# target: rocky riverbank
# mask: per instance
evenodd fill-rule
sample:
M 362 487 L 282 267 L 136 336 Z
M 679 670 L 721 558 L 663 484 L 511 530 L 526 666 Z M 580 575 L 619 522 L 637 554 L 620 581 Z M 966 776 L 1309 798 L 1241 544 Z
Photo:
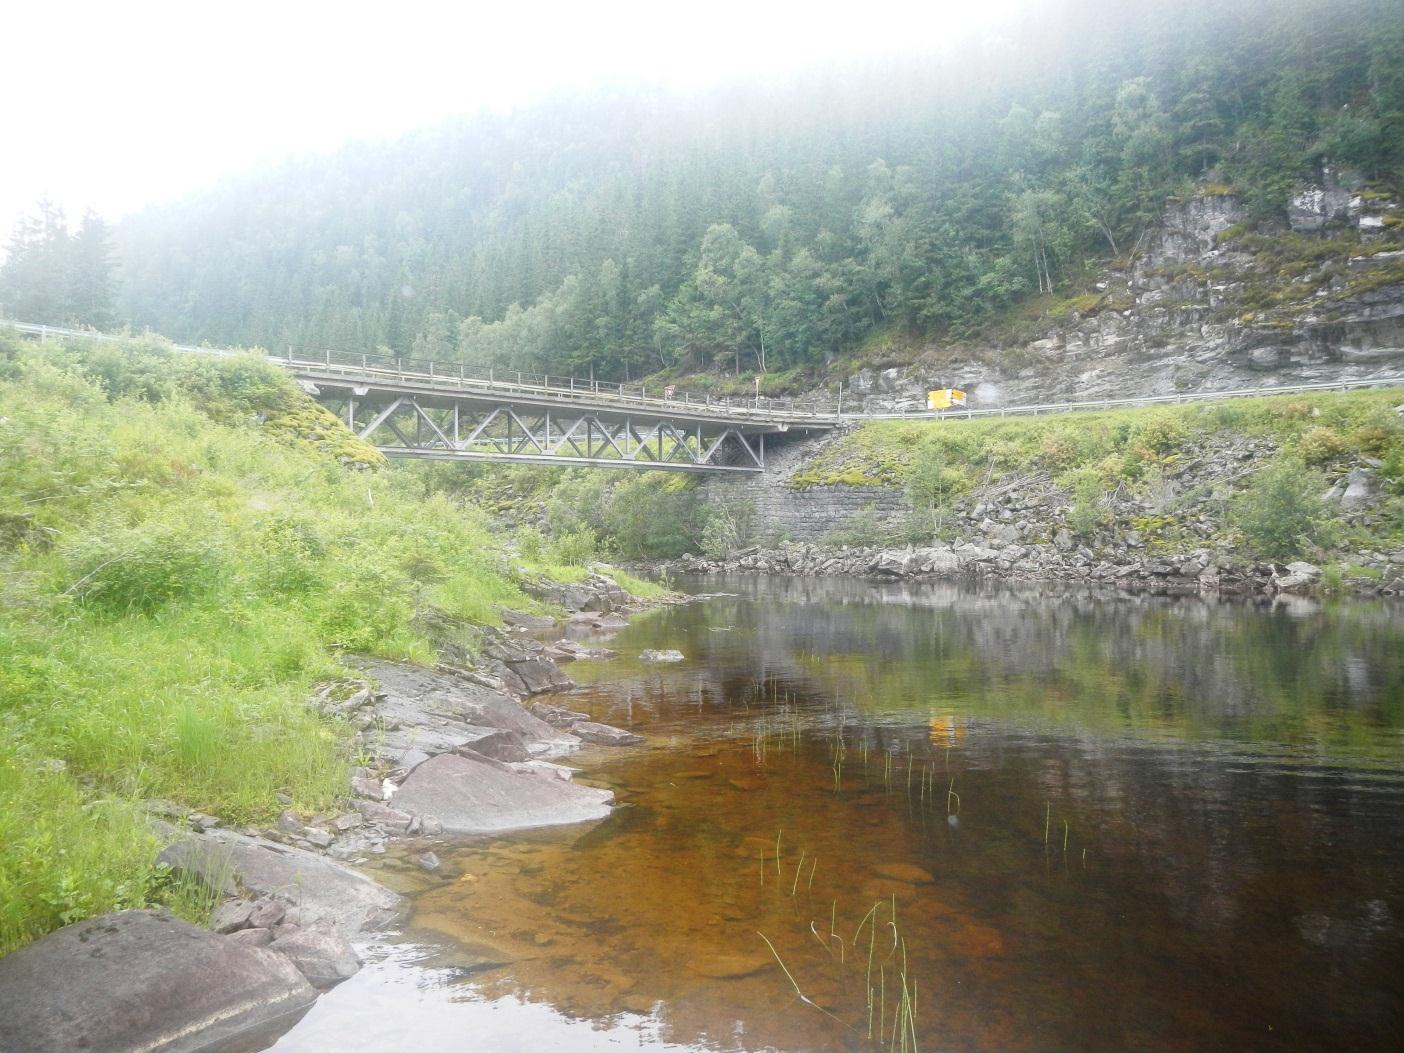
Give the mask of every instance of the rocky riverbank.
M 1305 561 L 1239 563 L 1205 547 L 1185 554 L 1160 556 L 1129 552 L 1115 559 L 1098 559 L 1086 548 L 995 542 L 989 546 L 966 540 L 957 544 L 894 547 L 826 546 L 803 543 L 748 551 L 725 561 L 689 555 L 660 568 L 669 573 L 746 573 L 812 576 L 847 575 L 882 580 L 983 578 L 1029 583 L 1074 583 L 1167 593 L 1304 594 L 1337 591 L 1388 596 L 1404 595 L 1404 551 L 1360 554 L 1380 574 L 1346 579 L 1342 586 L 1327 583 L 1322 567 Z
M 1075 499 L 1046 472 L 1028 472 L 977 491 L 946 509 L 940 525 L 945 538 L 926 544 L 874 545 L 803 542 L 745 548 L 722 560 L 690 554 L 661 568 L 666 572 L 697 573 L 737 572 L 810 575 L 852 575 L 880 579 L 985 577 L 1022 582 L 1069 582 L 1168 592 L 1278 593 L 1337 592 L 1370 595 L 1404 595 L 1404 546 L 1388 542 L 1316 558 L 1276 562 L 1261 560 L 1223 528 L 1223 493 L 1252 472 L 1273 452 L 1270 443 L 1234 437 L 1206 444 L 1165 474 L 1158 492 L 1112 493 L 1099 500 L 1095 525 L 1079 524 Z M 1382 522 L 1380 462 L 1368 460 L 1342 467 L 1321 499 L 1327 514 L 1367 535 Z
M 550 644 L 542 639 L 563 626 L 551 617 L 504 611 L 505 628 L 485 630 L 484 646 L 474 665 L 442 664 L 433 669 L 368 658 L 350 659 L 357 675 L 323 686 L 312 701 L 327 719 L 352 724 L 363 765 L 350 770 L 344 806 L 322 815 L 284 810 L 272 824 L 231 829 L 220 817 L 195 812 L 168 801 L 146 802 L 153 826 L 167 843 L 159 861 L 178 879 L 211 889 L 222 898 L 207 930 L 157 910 L 121 911 L 72 924 L 0 960 L 0 1048 L 37 1051 L 81 1049 L 177 1051 L 260 1047 L 298 1020 L 318 994 L 358 971 L 357 938 L 392 925 L 406 912 L 402 896 L 356 868 L 384 857 L 392 842 L 426 871 L 439 867 L 436 850 L 451 838 L 599 819 L 609 814 L 612 792 L 576 783 L 560 758 L 585 744 L 636 746 L 642 738 L 530 697 L 574 686 L 558 665 L 579 657 L 606 658 L 613 652 L 580 644 L 575 636 L 607 634 L 644 607 L 608 579 L 594 574 L 580 586 L 542 586 L 541 595 L 566 610 L 564 638 Z

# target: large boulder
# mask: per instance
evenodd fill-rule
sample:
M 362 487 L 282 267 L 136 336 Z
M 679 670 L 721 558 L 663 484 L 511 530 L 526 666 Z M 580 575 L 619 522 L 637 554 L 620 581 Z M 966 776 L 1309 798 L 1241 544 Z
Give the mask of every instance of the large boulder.
M 482 833 L 571 823 L 599 819 L 608 814 L 612 793 L 547 776 L 513 770 L 504 765 L 484 759 L 445 754 L 420 764 L 407 778 L 394 798 L 396 808 L 413 813 L 434 815 L 447 833 Z
M 319 989 L 327 989 L 355 974 L 360 968 L 360 960 L 344 933 L 330 922 L 320 921 L 304 927 L 286 926 L 278 932 L 271 944 L 271 949 L 286 956 L 313 986 Z
M 308 921 L 327 920 L 349 934 L 387 925 L 405 911 L 406 903 L 401 896 L 354 870 L 316 853 L 231 831 L 217 830 L 176 841 L 161 852 L 160 861 L 175 870 L 196 876 L 213 887 L 225 890 L 232 884 L 260 898 L 276 896 L 302 908 L 301 916 Z
M 263 1048 L 300 1018 L 316 999 L 316 992 L 288 958 L 265 947 L 207 931 L 159 911 L 141 910 L 103 915 L 68 926 L 0 960 L 0 1049 L 28 1053 L 68 1053 L 74 1049 L 111 1053 L 207 1053 L 214 1050 Z
M 515 732 L 528 746 L 549 749 L 568 748 L 578 741 L 537 718 L 501 691 L 485 686 L 469 675 L 445 667 L 436 669 L 364 658 L 356 660 L 357 665 L 379 684 L 380 694 L 374 712 L 385 723 L 408 727 L 431 727 L 443 734 L 479 735 L 484 727 Z
M 904 577 L 910 573 L 913 561 L 912 555 L 908 552 L 895 550 L 885 550 L 879 554 L 870 567 L 870 572 L 879 575 L 894 577 Z
M 1370 470 L 1359 467 L 1351 468 L 1346 480 L 1346 485 L 1340 500 L 1340 507 L 1344 510 L 1353 510 L 1368 505 L 1374 496 L 1374 484 L 1373 475 Z

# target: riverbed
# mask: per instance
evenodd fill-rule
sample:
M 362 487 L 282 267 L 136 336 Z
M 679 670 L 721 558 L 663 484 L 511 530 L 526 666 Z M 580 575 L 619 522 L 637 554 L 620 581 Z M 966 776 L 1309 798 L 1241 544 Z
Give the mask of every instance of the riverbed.
M 811 1050 L 1038 1050 L 1373 1049 L 1393 1046 L 1404 1014 L 1404 605 L 1382 602 L 1242 601 L 743 576 L 683 581 L 700 600 L 648 613 L 606 640 L 620 657 L 570 665 L 579 689 L 551 700 L 647 736 L 645 747 L 588 750 L 571 759 L 580 780 L 614 790 L 619 807 L 603 822 L 437 846 L 441 867 L 430 874 L 392 853 L 379 875 L 414 899 L 408 928 L 366 947 L 367 968 L 323 998 L 274 1050 Z M 643 649 L 679 649 L 685 661 L 660 667 L 636 659 Z

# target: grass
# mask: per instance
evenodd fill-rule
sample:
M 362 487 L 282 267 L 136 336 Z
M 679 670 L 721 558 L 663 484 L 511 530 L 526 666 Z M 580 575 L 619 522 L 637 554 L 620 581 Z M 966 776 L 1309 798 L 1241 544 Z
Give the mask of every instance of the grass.
M 39 347 L 0 337 L 0 954 L 61 925 L 108 910 L 164 901 L 195 917 L 209 908 L 154 867 L 158 844 L 139 802 L 156 796 L 242 824 L 269 819 L 284 792 L 304 811 L 328 809 L 342 793 L 354 749 L 350 728 L 319 716 L 306 702 L 316 684 L 341 672 L 339 655 L 353 651 L 428 662 L 446 642 L 472 649 L 478 625 L 495 623 L 503 606 L 532 608 L 521 584 L 563 570 L 546 562 L 507 557 L 482 513 L 449 495 L 427 491 L 415 473 L 381 469 L 379 455 L 326 416 L 280 372 L 259 360 L 176 358 L 159 346 L 121 352 L 82 343 Z M 656 594 L 658 588 L 620 574 L 621 587 Z
M 1061 414 L 1047 417 L 986 417 L 967 420 L 911 420 L 869 421 L 830 444 L 792 478 L 793 487 L 842 485 L 898 488 L 906 486 L 919 462 L 936 461 L 955 471 L 951 478 L 968 490 L 987 479 L 993 481 L 1039 468 L 1068 483 L 1077 472 L 1091 470 L 1105 483 L 1140 482 L 1156 470 L 1170 466 L 1192 446 L 1220 434 L 1267 439 L 1287 449 L 1302 446 L 1302 455 L 1317 464 L 1362 455 L 1385 459 L 1404 456 L 1404 420 L 1393 410 L 1404 398 L 1396 389 L 1325 392 L 1315 396 L 1285 395 L 1176 406 Z
M 636 576 L 614 567 L 600 568 L 601 573 L 615 582 L 624 591 L 641 600 L 654 601 L 663 599 L 670 595 L 669 590 L 661 585 Z

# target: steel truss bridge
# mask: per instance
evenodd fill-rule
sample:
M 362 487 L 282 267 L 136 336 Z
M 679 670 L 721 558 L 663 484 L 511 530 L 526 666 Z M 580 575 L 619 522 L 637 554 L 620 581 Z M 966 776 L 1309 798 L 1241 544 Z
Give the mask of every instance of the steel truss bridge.
M 767 437 L 819 433 L 866 419 L 959 419 L 1047 414 L 1285 394 L 1404 386 L 1404 376 L 1381 372 L 1361 379 L 1150 396 L 906 413 L 844 413 L 841 400 L 833 409 L 803 408 L 765 397 L 717 399 L 631 385 L 512 371 L 468 372 L 462 365 L 325 351 L 309 354 L 267 355 L 267 360 L 289 370 L 304 390 L 341 417 L 355 433 L 390 457 L 447 460 L 515 462 L 716 473 L 763 472 Z M 159 340 L 0 320 L 1 325 L 42 340 L 54 337 L 130 343 Z M 162 343 L 177 352 L 224 357 L 244 356 L 251 352 Z
M 702 399 L 647 387 L 511 371 L 468 372 L 460 365 L 324 352 L 319 355 L 268 355 L 267 360 L 288 370 L 306 392 L 340 417 L 353 432 L 391 458 L 508 462 L 715 473 L 758 473 L 764 470 L 767 437 L 829 431 L 839 425 L 838 414 L 792 409 L 768 399 L 740 400 Z M 141 339 L 54 327 L 0 321 L 30 336 L 129 342 Z M 172 345 L 176 352 L 228 357 L 249 353 L 225 349 Z
M 720 473 L 764 471 L 767 436 L 827 430 L 837 426 L 837 420 L 758 407 L 739 407 L 602 392 L 588 387 L 573 391 L 510 381 L 481 382 L 437 375 L 401 373 L 294 361 L 290 367 L 301 386 L 339 416 L 353 432 L 391 457 L 448 460 L 475 460 Z

